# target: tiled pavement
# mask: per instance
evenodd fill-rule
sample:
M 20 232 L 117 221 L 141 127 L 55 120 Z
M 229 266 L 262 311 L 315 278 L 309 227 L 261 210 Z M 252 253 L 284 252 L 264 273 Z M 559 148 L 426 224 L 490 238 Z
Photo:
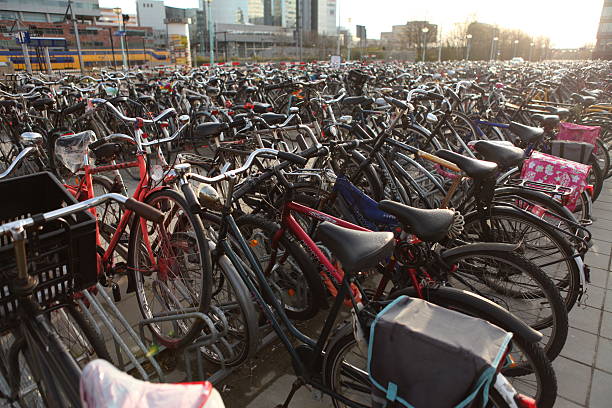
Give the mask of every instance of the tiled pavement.
M 594 206 L 594 214 L 595 220 L 591 229 L 593 236 L 594 244 L 585 261 L 591 268 L 591 283 L 588 288 L 586 297 L 581 304 L 574 307 L 569 316 L 570 328 L 567 342 L 560 356 L 553 363 L 558 378 L 559 396 L 555 406 L 561 408 L 589 407 L 594 408 L 612 408 L 612 280 L 611 276 L 612 234 L 612 182 L 608 182 Z

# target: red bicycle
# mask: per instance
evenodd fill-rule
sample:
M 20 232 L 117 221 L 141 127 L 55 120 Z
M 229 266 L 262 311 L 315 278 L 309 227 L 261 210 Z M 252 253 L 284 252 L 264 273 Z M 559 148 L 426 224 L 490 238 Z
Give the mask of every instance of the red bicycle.
M 142 314 L 145 319 L 197 311 L 208 312 L 211 295 L 211 270 L 210 253 L 200 219 L 191 212 L 182 194 L 168 187 L 163 181 L 172 175 L 161 151 L 161 145 L 175 139 L 188 126 L 188 116 L 179 117 L 181 127 L 171 136 L 157 140 L 146 141 L 143 128 L 175 113 L 173 109 L 169 109 L 157 118 L 152 120 L 126 117 L 105 99 L 92 99 L 92 104 L 102 104 L 124 121 L 134 125 L 135 137 L 122 134 L 113 134 L 95 141 L 95 134 L 91 131 L 59 137 L 55 144 L 55 153 L 67 168 L 78 174 L 74 185 L 64 185 L 80 202 L 101 194 L 125 189 L 117 175 L 114 183 L 99 174 L 130 168 L 138 168 L 140 179 L 132 196 L 134 200 L 146 203 L 162 211 L 165 217 L 161 223 L 153 223 L 135 215 L 129 209 L 122 212 L 117 205 L 109 204 L 89 210 L 97 219 L 98 271 L 100 280 L 107 286 L 112 286 L 115 294 L 119 293 L 115 275 L 128 275 L 128 292 L 135 291 Z M 191 342 L 201 331 L 202 323 L 197 319 L 184 319 L 168 322 L 151 323 L 149 327 L 159 342 L 167 347 L 180 347 Z M 135 152 L 135 161 L 116 163 L 115 158 L 125 156 L 121 154 L 126 145 Z M 97 166 L 90 163 L 89 156 L 90 151 L 95 160 Z

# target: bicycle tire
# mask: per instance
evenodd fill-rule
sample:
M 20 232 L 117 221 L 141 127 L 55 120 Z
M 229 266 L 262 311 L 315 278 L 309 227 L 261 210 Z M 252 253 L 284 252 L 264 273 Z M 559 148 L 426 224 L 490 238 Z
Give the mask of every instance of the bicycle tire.
M 225 259 L 219 259 L 218 263 L 214 262 L 212 271 L 213 279 L 213 288 L 211 299 L 211 305 L 215 306 L 224 311 L 228 322 L 228 336 L 230 340 L 224 337 L 228 344 L 232 344 L 232 352 L 236 341 L 244 343 L 244 347 L 230 359 L 224 358 L 222 363 L 230 367 L 237 366 L 253 356 L 257 350 L 259 342 L 259 329 L 255 307 L 248 288 L 229 259 L 225 256 Z M 221 218 L 215 215 L 207 212 L 200 215 L 204 222 L 207 228 L 213 224 L 220 228 Z M 202 348 L 204 358 L 216 364 L 221 364 L 221 359 L 207 345 Z M 239 309 L 244 330 L 233 324 L 227 314 Z M 228 283 L 231 288 L 231 293 L 227 290 L 226 298 L 221 298 L 222 287 Z M 221 339 L 214 344 L 222 353 L 226 346 Z M 229 297 L 235 297 L 235 302 L 231 302 L 232 305 L 237 303 L 237 307 L 230 306 Z M 220 271 L 216 280 L 215 266 L 219 267 Z M 207 235 L 212 239 L 210 231 Z
M 550 362 L 546 358 L 543 352 L 536 344 L 532 344 L 525 340 L 518 334 L 514 334 L 512 342 L 518 344 L 531 361 L 534 368 L 534 374 L 540 378 L 542 385 L 535 396 L 539 407 L 546 408 L 552 408 L 556 397 L 556 378 Z M 330 341 L 325 353 L 323 365 L 323 374 L 324 384 L 331 390 L 352 400 L 337 387 L 339 383 L 349 384 L 345 381 L 338 381 L 339 368 L 343 361 L 344 351 L 353 347 L 356 343 L 351 324 L 347 324 L 338 330 Z M 357 390 L 361 389 L 365 399 L 369 402 L 371 386 L 366 371 L 362 369 L 360 373 L 353 373 L 351 380 L 355 382 L 354 386 Z M 342 408 L 346 406 L 333 398 L 332 399 L 335 408 Z M 433 301 L 431 302 L 443 307 L 448 307 L 441 301 Z M 356 368 L 354 363 L 350 363 L 352 368 Z M 461 311 L 454 306 L 453 310 Z
M 518 223 L 521 223 L 540 233 L 550 241 L 550 245 L 558 250 L 560 255 L 550 262 L 537 261 L 538 257 L 526 256 L 527 260 L 532 260 L 538 267 L 542 268 L 547 275 L 551 277 L 560 291 L 569 312 L 577 300 L 582 290 L 581 270 L 575 258 L 577 254 L 569 242 L 557 231 L 543 221 L 515 208 L 501 205 L 492 206 L 490 215 L 483 212 L 473 211 L 464 216 L 465 224 L 462 238 L 470 242 L 500 242 L 517 244 L 522 241 L 522 245 L 518 250 L 525 251 L 525 245 L 522 240 L 527 230 L 523 231 L 523 236 L 519 239 L 499 232 L 492 237 L 484 236 L 481 230 L 473 230 L 474 224 L 480 229 L 481 222 L 490 223 L 494 220 Z M 566 267 L 558 273 L 554 273 L 549 267 L 564 262 Z
M 559 354 L 565 345 L 568 333 L 568 315 L 562 298 L 555 284 L 541 269 L 521 256 L 508 252 L 475 248 L 475 250 L 446 258 L 442 255 L 446 263 L 460 266 L 457 270 L 449 274 L 449 285 L 455 288 L 458 275 L 462 275 L 462 280 L 469 277 L 469 272 L 463 273 L 461 261 L 473 257 L 487 257 L 491 259 L 501 261 L 499 266 L 502 266 L 506 279 L 504 283 L 511 280 L 519 285 L 530 285 L 534 281 L 538 288 L 529 288 L 529 293 L 520 292 L 516 293 L 514 289 L 501 288 L 487 276 L 481 276 L 483 289 L 489 288 L 494 290 L 492 294 L 472 290 L 473 286 L 467 289 L 484 297 L 500 305 L 536 330 L 541 331 L 551 326 L 550 338 L 544 337 L 541 343 L 549 360 L 553 361 Z M 528 320 L 529 312 L 521 308 L 521 295 L 526 300 L 532 299 L 536 300 L 536 304 L 545 305 L 551 309 L 551 316 L 542 316 L 538 313 L 535 321 Z M 519 271 L 521 275 L 527 275 L 531 281 L 518 281 L 516 271 Z M 515 301 L 518 309 L 510 307 Z
M 204 229 L 200 219 L 190 211 L 187 203 L 181 194 L 173 190 L 164 189 L 153 192 L 146 197 L 144 202 L 155 207 L 171 217 L 181 217 L 180 222 L 188 222 L 192 227 L 195 236 L 190 236 L 179 230 L 173 232 L 173 236 L 184 239 L 188 249 L 192 244 L 199 252 L 199 259 L 195 260 L 195 265 L 199 262 L 202 273 L 198 287 L 199 293 L 189 293 L 192 299 L 187 300 L 187 309 L 191 308 L 203 313 L 208 311 L 211 300 L 212 278 L 210 250 L 204 234 Z M 134 280 L 139 308 L 144 318 L 152 318 L 154 314 L 145 293 L 145 277 L 159 276 L 159 271 L 152 271 L 148 274 L 143 274 L 140 265 L 137 266 L 137 247 L 143 249 L 139 242 L 142 238 L 140 217 L 135 216 L 130 231 L 130 238 L 127 265 L 129 272 Z M 170 328 L 166 334 L 161 333 L 160 324 L 154 323 L 147 325 L 155 338 L 164 346 L 170 348 L 179 348 L 192 342 L 199 335 L 205 323 L 198 319 L 177 319 L 175 324 L 170 324 Z M 179 315 L 181 308 L 177 310 L 167 302 L 173 302 L 175 307 L 178 298 L 172 298 L 167 285 L 159 280 L 150 282 L 153 291 L 153 285 L 157 286 L 157 291 L 161 290 L 165 291 L 162 299 L 165 303 L 163 312 L 175 311 Z M 186 254 L 182 260 L 191 262 L 194 254 Z M 160 224 L 169 225 L 173 218 L 167 218 Z M 165 242 L 166 250 L 173 244 Z M 167 235 L 166 226 L 164 226 L 163 236 Z M 183 227 L 175 223 L 174 228 L 179 228 Z M 177 280 L 173 279 L 173 285 L 178 285 Z M 181 333 L 175 332 L 175 327 L 180 329 Z M 170 201 L 175 203 L 176 207 L 171 206 Z M 170 260 L 164 260 L 164 265 Z M 188 288 L 184 285 L 181 289 Z

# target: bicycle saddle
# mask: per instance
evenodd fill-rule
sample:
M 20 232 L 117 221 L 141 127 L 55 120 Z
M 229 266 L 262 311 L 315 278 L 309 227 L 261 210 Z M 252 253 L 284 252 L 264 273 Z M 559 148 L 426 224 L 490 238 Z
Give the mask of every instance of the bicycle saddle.
M 587 106 L 590 105 L 594 104 L 596 100 L 596 98 L 592 96 L 586 96 L 575 93 L 571 93 L 571 98 L 577 103 L 582 104 Z
M 470 158 L 448 150 L 443 149 L 438 151 L 434 154 L 439 157 L 455 164 L 471 178 L 477 180 L 493 177 L 497 174 L 498 170 L 497 164 L 487 161 Z
M 395 244 L 394 234 L 390 232 L 383 232 L 361 231 L 341 227 L 326 221 L 320 224 L 317 229 L 316 238 L 318 240 L 334 254 L 341 263 L 344 270 L 348 273 L 354 273 L 375 267 L 378 263 L 392 255 Z
M 219 394 L 209 382 L 205 382 L 182 384 L 157 384 L 138 380 L 119 370 L 107 361 L 98 359 L 87 364 L 82 373 L 80 384 L 82 405 L 89 408 L 108 407 L 135 408 L 165 408 L 170 407 L 193 408 L 224 408 L 223 402 Z
M 524 151 L 521 149 L 515 146 L 510 142 L 504 141 L 490 141 L 480 140 L 469 144 L 473 146 L 475 150 L 483 156 L 484 160 L 490 161 L 496 163 L 500 167 L 505 169 L 518 166 L 522 161 L 524 157 Z
M 402 224 L 407 229 L 411 231 L 420 239 L 427 242 L 438 242 L 445 238 L 454 219 L 454 211 L 446 209 L 421 209 L 405 205 L 401 203 L 389 200 L 383 200 L 378 205 L 379 209 L 395 216 Z
M 271 112 L 267 112 L 259 116 L 269 125 L 274 125 L 283 123 L 287 118 L 287 115 L 283 114 L 279 114 Z
M 128 98 L 127 96 L 117 96 L 107 100 L 113 105 L 117 103 L 127 102 Z
M 20 105 L 16 100 L 12 100 L 9 99 L 5 100 L 0 100 L 0 107 L 17 107 L 17 106 L 21 107 L 21 103 Z
M 33 108 L 39 111 L 40 111 L 52 108 L 55 102 L 53 99 L 49 98 L 42 98 L 35 100 L 30 103 Z
M 154 102 L 155 100 L 153 96 L 149 95 L 140 95 L 142 96 L 138 96 L 138 101 L 142 103 L 149 102 Z
M 253 109 L 255 113 L 264 113 L 268 112 L 272 110 L 272 105 L 267 103 L 263 103 L 257 102 L 253 104 Z
M 194 130 L 194 135 L 197 137 L 202 137 L 204 138 L 218 135 L 229 128 L 228 123 L 223 123 L 212 122 L 208 123 L 198 124 Z
M 349 96 L 351 97 L 346 97 L 340 102 L 344 105 L 359 105 L 367 102 L 372 103 L 372 98 L 364 96 Z
M 550 106 L 551 107 L 547 107 L 547 109 L 551 114 L 559 116 L 561 120 L 564 120 L 568 118 L 570 113 L 569 109 L 560 107 L 556 107 Z
M 544 134 L 544 128 L 533 127 L 521 124 L 517 122 L 511 122 L 509 126 L 509 130 L 514 134 L 518 136 L 521 141 L 529 143 L 533 143 L 538 142 L 542 138 Z
M 536 121 L 538 121 L 543 128 L 546 129 L 552 129 L 556 128 L 560 121 L 560 116 L 556 115 L 533 114 L 531 117 Z

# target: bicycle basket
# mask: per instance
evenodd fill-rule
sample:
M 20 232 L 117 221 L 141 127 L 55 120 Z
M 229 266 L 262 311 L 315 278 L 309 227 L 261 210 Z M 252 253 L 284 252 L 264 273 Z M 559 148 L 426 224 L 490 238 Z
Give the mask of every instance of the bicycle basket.
M 89 144 L 95 141 L 96 137 L 93 131 L 89 130 L 75 134 L 59 136 L 55 142 L 55 154 L 58 160 L 68 169 L 74 174 L 84 166 L 84 158 L 87 154 Z
M 393 400 L 397 406 L 414 407 L 465 407 L 488 400 L 488 390 L 498 367 L 508 348 L 512 335 L 483 320 L 440 307 L 421 299 L 400 296 L 379 313 L 371 326 L 368 351 L 368 371 L 372 384 L 373 407 L 381 407 Z
M 87 288 L 95 284 L 97 280 L 96 241 L 96 221 L 89 212 L 83 211 L 60 220 L 44 223 L 40 230 L 28 231 L 26 243 L 29 273 L 39 279 L 34 295 L 43 309 L 48 308 L 76 291 Z M 51 173 L 40 173 L 19 177 L 0 182 L 0 196 L 11 198 L 2 200 L 0 207 L 0 224 L 53 210 L 76 203 L 73 197 Z M 6 329 L 14 320 L 17 307 L 17 299 L 9 287 L 10 277 L 15 275 L 16 264 L 13 246 L 9 236 L 0 237 L 0 330 Z

